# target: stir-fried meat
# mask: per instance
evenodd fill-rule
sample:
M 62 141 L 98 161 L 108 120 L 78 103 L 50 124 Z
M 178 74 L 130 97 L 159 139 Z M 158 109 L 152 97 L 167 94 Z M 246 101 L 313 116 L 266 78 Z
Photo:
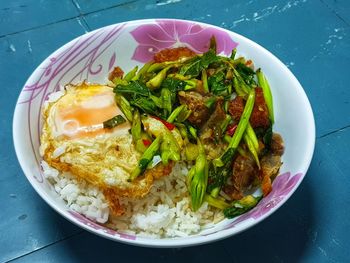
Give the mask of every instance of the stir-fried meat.
M 167 61 L 175 61 L 183 57 L 191 57 L 195 55 L 195 52 L 194 52 L 190 49 L 186 47 L 177 47 L 179 48 L 165 49 L 160 51 L 154 55 L 154 61 L 158 63 L 164 62 Z
M 221 129 L 221 125 L 223 121 L 224 121 L 226 117 L 226 113 L 223 109 L 223 105 L 224 101 L 220 98 L 216 103 L 215 109 L 208 120 L 201 129 L 200 134 L 200 138 L 204 145 L 205 149 L 207 153 L 208 159 L 214 159 L 219 157 L 223 153 L 224 146 L 218 144 L 219 140 L 223 132 Z
M 224 192 L 234 199 L 237 200 L 243 198 L 245 189 L 251 185 L 255 178 L 258 174 L 258 168 L 253 158 L 243 156 L 239 155 L 233 162 L 233 171 L 231 179 L 232 185 L 228 185 L 224 188 Z
M 269 153 L 263 157 L 260 162 L 261 166 L 260 175 L 262 179 L 262 183 L 261 185 L 263 193 L 264 196 L 268 195 L 271 191 L 272 189 L 272 185 L 271 180 L 277 175 L 280 168 L 282 164 L 281 160 L 281 156 L 275 154 Z
M 213 139 L 217 139 L 221 138 L 222 131 L 221 130 L 221 125 L 224 120 L 225 120 L 226 116 L 226 114 L 223 108 L 223 105 L 224 101 L 221 97 L 220 99 L 218 99 L 216 103 L 214 112 L 211 114 L 208 120 L 203 126 L 200 131 L 201 135 L 204 134 L 206 134 L 209 130 L 210 132 L 210 138 Z M 203 138 L 201 136 L 201 140 L 206 138 Z
M 210 112 L 208 108 L 205 104 L 206 97 L 196 92 L 192 91 L 188 92 L 181 91 L 178 93 L 178 97 L 181 104 L 186 104 L 187 106 L 192 112 L 188 119 L 189 122 L 194 125 L 198 127 L 201 127 L 208 119 L 210 115 Z
M 225 186 L 223 190 L 228 195 L 232 198 L 236 200 L 241 199 L 244 195 L 244 191 L 252 184 L 255 179 L 261 180 L 261 185 L 262 191 L 264 196 L 268 195 L 272 189 L 272 181 L 274 177 L 278 175 L 279 170 L 282 164 L 281 157 L 283 153 L 284 149 L 282 137 L 278 134 L 274 133 L 272 137 L 271 146 L 271 151 L 263 156 L 260 160 L 261 169 L 259 170 L 253 158 L 250 156 L 245 157 L 240 155 L 234 160 L 233 165 L 233 170 L 231 180 L 231 184 Z
M 251 124 L 253 128 L 260 127 L 268 127 L 270 123 L 269 120 L 269 115 L 266 103 L 264 97 L 263 92 L 261 88 L 255 88 L 256 94 L 254 106 L 251 118 L 250 117 Z
M 277 155 L 278 155 L 282 156 L 284 152 L 284 145 L 283 140 L 281 136 L 282 135 L 276 134 L 278 133 L 273 133 L 270 147 L 272 152 L 273 153 Z
M 250 122 L 253 128 L 261 127 L 266 128 L 269 126 L 269 115 L 266 103 L 264 98 L 262 89 L 260 88 L 256 88 L 256 94 L 254 106 L 250 119 Z M 238 122 L 243 112 L 245 104 L 245 102 L 243 98 L 239 96 L 236 97 L 236 98 L 229 103 L 229 107 L 228 110 L 229 112 L 232 116 L 235 121 Z
M 271 192 L 272 188 L 272 184 L 271 180 L 277 175 L 282 164 L 281 157 L 284 151 L 283 141 L 281 136 L 278 134 L 274 133 L 272 137 L 271 146 L 271 152 L 263 156 L 260 162 L 261 166 L 260 174 L 260 178 L 262 178 L 262 185 L 261 185 L 264 196 Z
M 112 81 L 116 78 L 122 78 L 124 73 L 122 69 L 118 66 L 116 67 L 114 67 L 113 71 L 109 73 L 108 79 Z
M 243 112 L 245 104 L 243 97 L 239 96 L 236 97 L 236 98 L 229 102 L 228 109 L 228 111 L 232 117 L 235 122 L 238 122 Z

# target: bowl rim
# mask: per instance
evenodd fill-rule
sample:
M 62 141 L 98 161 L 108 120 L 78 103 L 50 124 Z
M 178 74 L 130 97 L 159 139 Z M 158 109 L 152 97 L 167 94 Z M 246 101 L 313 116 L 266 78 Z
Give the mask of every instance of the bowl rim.
M 148 19 L 141 19 L 125 21 L 101 27 L 94 30 L 78 36 L 57 49 L 44 59 L 35 69 L 26 81 L 24 87 L 36 74 L 37 70 L 47 63 L 47 59 L 64 50 L 75 41 L 86 36 L 109 27 L 123 25 L 127 26 L 147 24 L 153 23 L 157 20 L 168 21 L 178 21 L 188 23 L 193 23 L 228 33 L 241 39 L 253 46 L 260 53 L 264 53 L 279 66 L 279 70 L 283 70 L 290 78 L 299 93 L 298 96 L 301 99 L 306 110 L 305 114 L 307 114 L 310 121 L 308 128 L 312 140 L 308 144 L 305 155 L 307 157 L 303 162 L 301 169 L 302 174 L 301 178 L 289 193 L 272 209 L 257 219 L 248 223 L 243 226 L 238 226 L 233 228 L 220 230 L 207 236 L 191 235 L 187 237 L 169 238 L 156 238 L 158 239 L 138 237 L 134 240 L 122 238 L 118 235 L 110 235 L 104 232 L 92 228 L 73 217 L 67 210 L 63 211 L 45 191 L 41 190 L 39 186 L 34 179 L 31 172 L 23 165 L 26 161 L 20 150 L 21 147 L 18 138 L 20 134 L 19 124 L 19 101 L 24 88 L 22 88 L 18 96 L 16 105 L 13 116 L 12 129 L 13 141 L 17 159 L 25 176 L 35 190 L 44 201 L 59 214 L 74 224 L 90 232 L 114 241 L 137 246 L 149 247 L 166 248 L 184 247 L 205 244 L 227 238 L 242 232 L 254 226 L 264 220 L 286 203 L 299 186 L 305 177 L 313 157 L 316 137 L 315 120 L 310 102 L 301 84 L 291 71 L 278 58 L 268 50 L 256 42 L 238 33 L 207 23 L 190 20 L 166 18 L 152 18 Z

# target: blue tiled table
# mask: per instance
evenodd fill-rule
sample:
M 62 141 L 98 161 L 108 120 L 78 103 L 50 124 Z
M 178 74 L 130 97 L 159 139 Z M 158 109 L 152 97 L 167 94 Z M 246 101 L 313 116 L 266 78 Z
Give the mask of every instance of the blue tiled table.
M 350 0 L 269 0 L 212 1 L 168 0 L 149 1 L 143 0 L 106 0 L 102 1 L 82 0 L 5 0 L 0 2 L 0 169 L 0 262 L 98 262 L 106 261 L 113 262 L 281 262 L 350 262 L 350 208 L 349 204 L 350 190 L 350 96 L 349 79 L 350 57 Z M 60 46 L 77 36 L 105 25 L 128 20 L 153 17 L 190 19 L 214 24 L 247 36 L 267 48 L 284 62 L 301 82 L 311 102 L 315 115 L 317 130 L 315 154 L 308 173 L 300 187 L 288 202 L 272 216 L 250 230 L 222 241 L 198 247 L 178 249 L 154 249 L 134 247 L 106 240 L 82 230 L 64 219 L 55 212 L 38 196 L 25 178 L 15 156 L 12 140 L 12 119 L 17 97 L 26 79 L 41 61 Z

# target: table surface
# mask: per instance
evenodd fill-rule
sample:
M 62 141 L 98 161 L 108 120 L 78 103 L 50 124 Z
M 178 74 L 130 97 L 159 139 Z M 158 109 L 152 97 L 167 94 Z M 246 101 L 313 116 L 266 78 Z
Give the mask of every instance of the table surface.
M 350 232 L 350 211 L 348 203 L 350 179 L 350 104 L 349 72 L 350 60 L 350 1 L 344 0 L 258 0 L 220 1 L 160 0 L 156 1 L 134 0 L 106 0 L 102 1 L 84 0 L 14 0 L 0 2 L 0 80 L 2 92 L 0 99 L 0 171 L 0 262 L 81 262 L 104 261 L 189 262 L 249 262 L 253 261 L 274 262 L 350 262 L 349 236 Z M 222 241 L 197 247 L 177 249 L 155 249 L 134 247 L 107 240 L 89 233 L 66 221 L 43 201 L 27 181 L 17 161 L 12 140 L 12 121 L 16 100 L 26 80 L 43 59 L 66 42 L 84 33 L 106 25 L 129 20 L 154 17 L 187 19 L 210 23 L 237 32 L 261 44 L 282 60 L 298 78 L 305 90 L 313 107 L 317 130 L 316 147 L 312 163 L 305 179 L 299 188 L 286 204 L 266 220 L 245 232 Z

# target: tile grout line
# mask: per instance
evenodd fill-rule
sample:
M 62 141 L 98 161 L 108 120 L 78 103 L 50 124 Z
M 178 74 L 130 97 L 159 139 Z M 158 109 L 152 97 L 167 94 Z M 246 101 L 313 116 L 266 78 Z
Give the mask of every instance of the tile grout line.
M 96 10 L 84 13 L 79 14 L 81 15 L 71 17 L 56 21 L 52 22 L 42 25 L 37 26 L 22 30 L 9 33 L 8 34 L 0 35 L 0 39 L 5 37 L 14 35 L 25 32 L 42 28 L 59 23 L 75 19 L 79 19 L 82 18 L 81 21 L 88 27 L 89 31 L 91 31 L 90 27 L 87 22 L 85 18 L 86 15 L 94 14 L 103 11 L 114 8 L 123 6 L 125 5 L 134 3 L 139 1 L 141 0 L 134 0 L 126 2 L 119 4 L 118 4 L 105 8 L 103 8 Z M 78 7 L 73 3 L 76 8 L 80 8 L 79 4 Z
M 24 30 L 18 31 L 17 31 L 3 35 L 0 35 L 0 39 L 5 37 L 14 35 L 38 29 L 53 25 L 59 23 L 75 19 L 79 18 L 79 16 L 74 16 L 76 17 L 72 17 L 60 20 L 43 25 L 32 27 Z
M 13 262 L 19 259 L 46 248 L 51 246 L 53 245 L 69 239 L 73 237 L 77 236 L 85 232 L 84 230 L 81 230 L 76 233 L 69 235 L 63 238 L 59 239 L 56 241 L 43 246 L 39 248 L 24 254 L 8 260 L 3 263 L 6 263 Z
M 73 4 L 77 10 L 79 14 L 79 17 L 77 18 L 78 22 L 83 28 L 85 31 L 86 32 L 90 32 L 91 30 L 91 29 L 86 20 L 83 14 L 82 13 L 81 7 L 80 6 L 78 2 L 76 1 L 78 0 L 71 0 Z
M 317 139 L 321 139 L 333 134 L 337 133 L 338 132 L 343 131 L 349 128 L 350 128 L 350 125 L 346 125 L 346 126 L 340 128 L 326 133 L 322 135 L 316 137 Z
M 350 26 L 350 23 L 347 21 L 332 8 L 326 3 L 325 4 L 324 0 L 320 0 L 320 2 L 326 6 L 332 13 L 342 21 L 348 26 Z

